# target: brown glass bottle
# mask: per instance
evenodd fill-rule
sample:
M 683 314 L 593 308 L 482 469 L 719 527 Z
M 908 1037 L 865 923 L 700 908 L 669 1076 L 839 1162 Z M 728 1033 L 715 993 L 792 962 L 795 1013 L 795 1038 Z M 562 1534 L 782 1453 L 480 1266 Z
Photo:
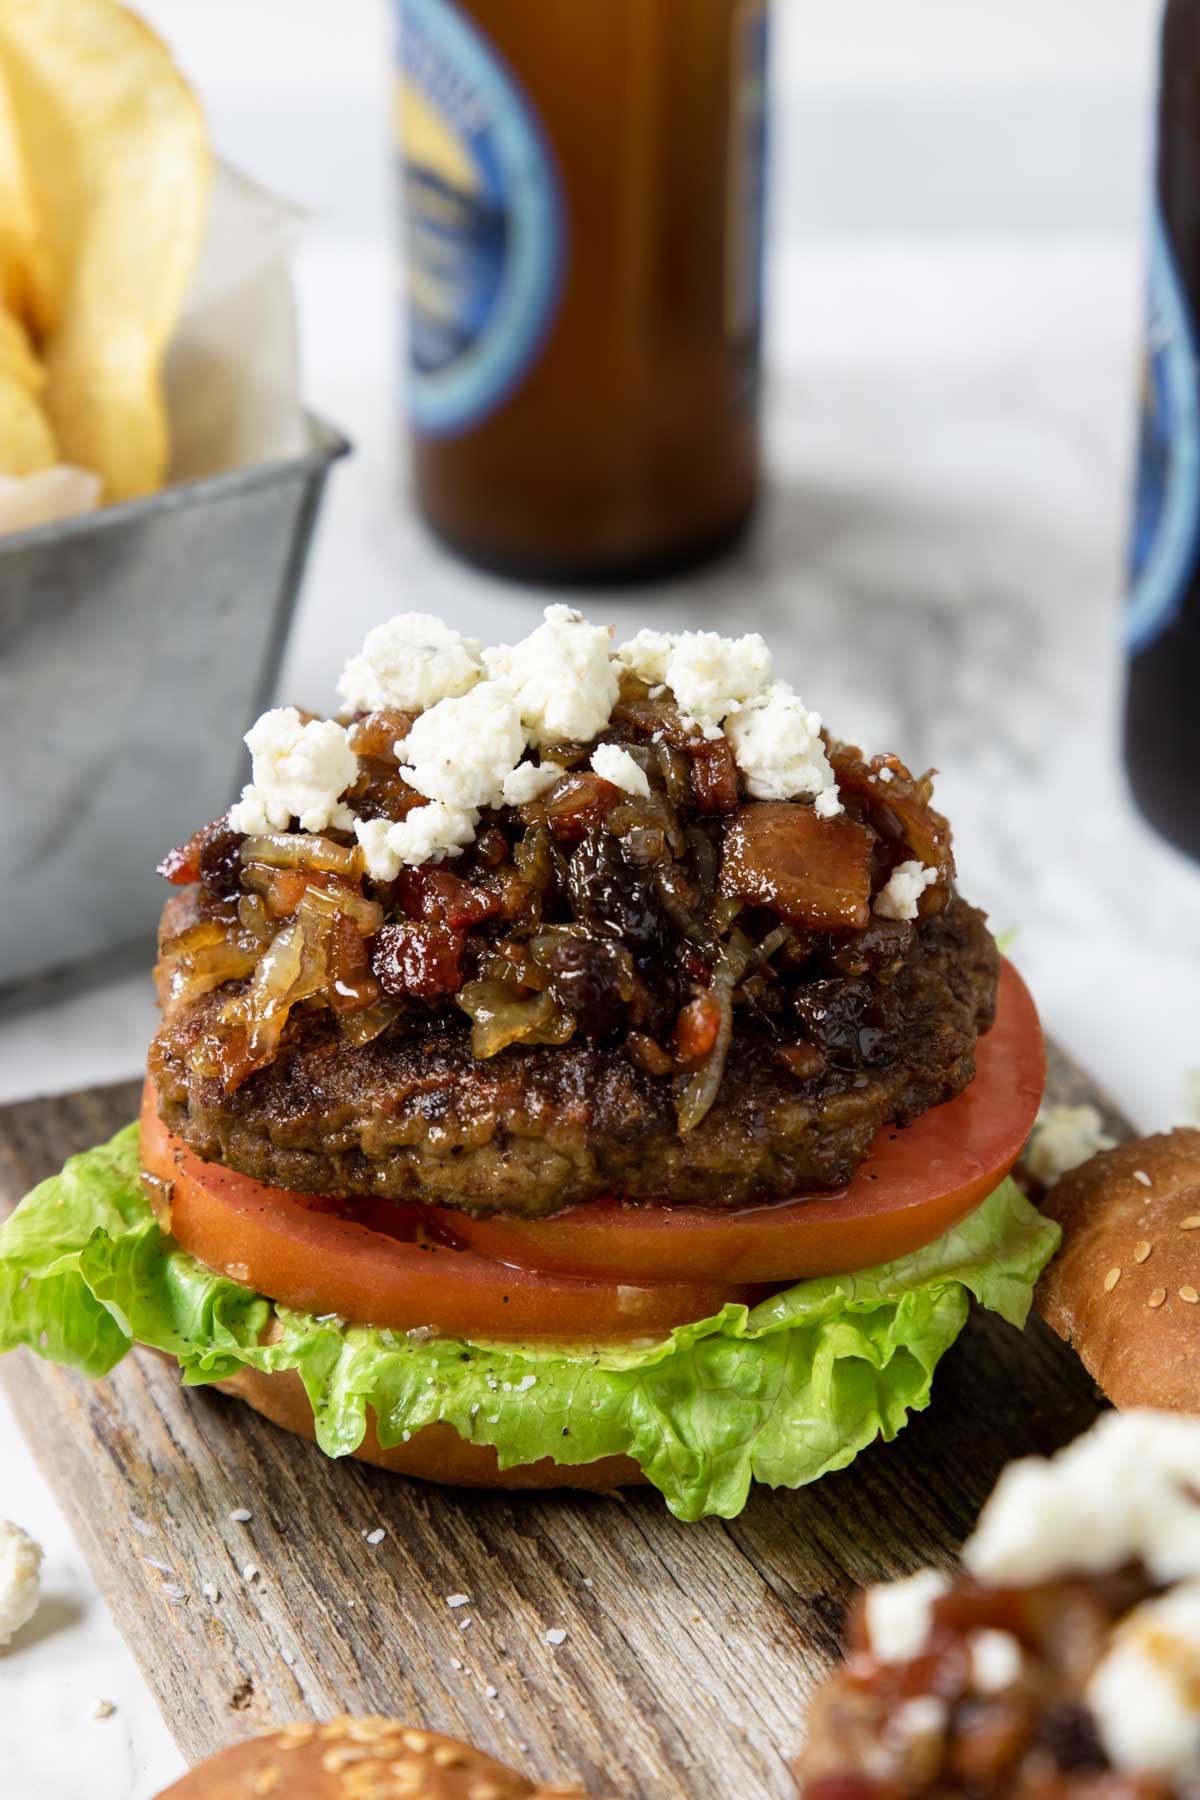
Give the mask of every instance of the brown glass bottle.
M 737 536 L 753 510 L 758 478 L 758 395 L 766 18 L 761 0 L 399 0 L 410 326 L 409 402 L 417 502 L 434 531 L 462 554 L 498 571 L 536 580 L 595 581 L 640 578 L 707 555 Z
M 1141 429 L 1127 632 L 1130 660 L 1126 700 L 1126 760 L 1134 796 L 1149 822 L 1184 851 L 1200 858 L 1200 464 L 1200 0 L 1168 0 L 1163 22 L 1155 208 L 1151 231 L 1147 332 L 1143 369 Z

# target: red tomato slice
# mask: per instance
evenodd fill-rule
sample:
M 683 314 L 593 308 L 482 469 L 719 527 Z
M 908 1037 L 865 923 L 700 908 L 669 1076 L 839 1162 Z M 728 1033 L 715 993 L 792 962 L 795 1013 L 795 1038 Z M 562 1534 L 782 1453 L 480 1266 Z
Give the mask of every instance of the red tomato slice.
M 909 1253 L 940 1236 L 986 1198 L 1015 1164 L 1036 1118 L 1045 1083 L 1044 1045 L 1035 1006 L 1020 976 L 1007 961 L 1002 965 L 996 1024 L 978 1044 L 976 1076 L 962 1096 L 931 1109 L 905 1130 L 885 1126 L 850 1184 L 838 1190 L 766 1206 L 729 1210 L 611 1201 L 581 1204 L 545 1220 L 474 1219 L 443 1209 L 437 1216 L 463 1240 L 487 1255 L 541 1269 L 641 1279 L 717 1279 L 774 1284 L 870 1267 Z
M 629 1282 L 518 1269 L 459 1245 L 430 1221 L 427 1208 L 365 1203 L 370 1224 L 341 1203 L 279 1189 L 197 1157 L 159 1120 L 153 1086 L 146 1082 L 141 1117 L 141 1158 L 144 1171 L 169 1185 L 170 1229 L 177 1241 L 205 1265 L 296 1310 L 402 1331 L 425 1327 L 440 1335 L 516 1340 L 541 1339 L 587 1343 L 659 1335 L 677 1325 L 712 1315 L 728 1301 L 754 1302 L 762 1293 L 730 1282 L 673 1281 Z

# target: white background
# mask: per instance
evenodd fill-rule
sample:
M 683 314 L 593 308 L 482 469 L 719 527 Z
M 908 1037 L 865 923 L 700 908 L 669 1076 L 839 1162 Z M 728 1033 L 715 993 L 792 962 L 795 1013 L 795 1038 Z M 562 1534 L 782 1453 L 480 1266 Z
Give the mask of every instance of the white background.
M 1200 1014 L 1196 919 L 1200 877 L 1142 832 L 1123 800 L 1114 751 L 1120 546 L 1125 528 L 1154 0 L 1010 0 L 1001 8 L 953 0 L 777 0 L 770 442 L 776 494 L 759 538 L 736 564 L 702 581 L 607 607 L 620 624 L 653 616 L 764 623 L 810 702 L 883 744 L 886 734 L 945 770 L 940 791 L 957 827 L 965 889 L 1020 932 L 1017 956 L 1034 982 L 1049 1026 L 1086 1057 L 1147 1128 L 1177 1116 L 1184 1072 L 1200 1055 L 1185 1020 Z M 280 691 L 313 707 L 329 701 L 338 662 L 382 615 L 419 604 L 495 640 L 529 629 L 531 598 L 457 569 L 435 553 L 405 512 L 393 406 L 394 271 L 387 158 L 389 18 L 372 0 L 151 0 L 145 6 L 205 98 L 220 151 L 312 214 L 296 263 L 309 400 L 356 440 L 358 456 L 337 474 Z M 22 1519 L 47 1542 L 50 1605 L 0 1660 L 0 1791 L 16 1800 L 75 1796 L 85 1768 L 89 1800 L 145 1800 L 181 1765 L 6 1412 L 0 1404 L 0 1512 Z M 0 1025 L 0 1099 L 134 1073 L 152 1023 L 147 982 L 138 980 Z M 847 646 L 845 621 L 869 618 L 877 650 Z M 88 1722 L 96 1694 L 119 1702 L 111 1721 Z M 905 663 L 897 694 L 877 646 Z

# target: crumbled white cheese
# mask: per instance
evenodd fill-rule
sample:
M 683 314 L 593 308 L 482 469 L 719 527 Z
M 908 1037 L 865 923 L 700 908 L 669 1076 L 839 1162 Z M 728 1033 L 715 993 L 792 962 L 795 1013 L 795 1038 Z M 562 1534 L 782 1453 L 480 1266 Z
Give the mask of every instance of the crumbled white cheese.
M 561 604 L 546 607 L 543 624 L 511 649 L 487 660 L 495 682 L 510 691 L 531 746 L 568 742 L 584 742 L 599 733 L 607 724 L 619 691 L 618 671 L 610 656 L 610 629 L 591 625 L 574 609 Z
M 1161 1777 L 1180 1784 L 1200 1779 L 1200 1581 L 1183 1585 L 1138 1607 L 1118 1628 L 1113 1643 L 1088 1682 L 1087 1696 L 1105 1752 L 1117 1769 Z
M 40 1573 L 43 1555 L 40 1545 L 20 1527 L 8 1521 L 0 1520 L 0 1646 L 7 1645 L 16 1632 L 32 1619 L 39 1603 L 40 1591 Z
M 541 796 L 565 773 L 565 769 L 552 761 L 540 762 L 527 761 L 521 763 L 506 776 L 502 785 L 502 800 L 507 805 L 519 806 L 527 804 Z
M 393 823 L 385 819 L 355 820 L 355 831 L 371 880 L 383 883 L 394 881 L 402 867 L 440 861 L 459 852 L 473 841 L 479 817 L 477 811 L 452 808 L 436 800 L 410 811 L 403 820 Z
M 1156 1582 L 1200 1579 L 1200 1505 L 1195 1496 L 1200 1467 L 1200 1417 L 1135 1410 L 1105 1413 L 1088 1432 L 1051 1459 L 1029 1458 L 1012 1463 L 1002 1475 L 962 1555 L 968 1569 L 983 1580 L 1001 1585 L 1034 1583 L 1072 1573 L 1106 1573 L 1141 1558 Z
M 232 830 L 254 834 L 273 829 L 286 830 L 294 817 L 303 831 L 320 832 L 333 826 L 349 830 L 354 816 L 339 798 L 357 778 L 358 764 L 344 728 L 332 719 L 303 721 L 295 708 L 277 708 L 264 713 L 244 736 L 252 757 L 252 780 L 228 815 Z
M 676 634 L 643 628 L 633 638 L 619 647 L 616 653 L 618 662 L 636 675 L 652 688 L 667 685 L 667 665 L 677 640 Z
M 899 865 L 892 873 L 888 881 L 875 898 L 872 909 L 879 915 L 892 920 L 913 921 L 918 918 L 918 902 L 925 889 L 937 883 L 938 872 L 912 859 Z
M 809 711 L 800 697 L 784 682 L 775 682 L 760 698 L 727 721 L 726 733 L 750 794 L 756 799 L 782 801 L 810 795 L 821 799 L 822 816 L 829 817 L 842 810 L 837 794 L 835 778 L 820 735 L 821 715 Z
M 992 1629 L 982 1629 L 972 1634 L 968 1643 L 972 1686 L 978 1694 L 998 1693 L 1014 1685 L 1020 1678 L 1023 1667 L 1023 1652 L 1019 1641 L 1009 1632 Z
M 606 744 L 598 746 L 591 759 L 591 767 L 595 773 L 622 790 L 633 795 L 648 797 L 650 791 L 647 775 L 628 751 L 616 745 Z
M 477 683 L 483 672 L 480 643 L 463 636 L 432 615 L 421 613 L 399 614 L 368 632 L 362 650 L 347 662 L 336 687 L 349 712 L 365 712 L 385 708 L 422 712 L 444 699 L 461 696 Z
M 516 768 L 526 746 L 517 703 L 497 684 L 483 683 L 461 697 L 443 700 L 416 719 L 408 735 L 394 745 L 404 778 L 417 792 L 460 811 L 501 804 L 504 779 Z
M 773 659 L 761 635 L 752 633 L 735 640 L 710 632 L 686 632 L 678 635 L 666 663 L 666 681 L 685 720 L 698 724 L 709 738 L 719 736 L 722 722 L 768 692 Z
M 946 1702 L 934 1694 L 915 1697 L 903 1703 L 893 1715 L 887 1727 L 887 1738 L 890 1744 L 906 1747 L 918 1741 L 944 1736 L 949 1720 L 949 1708 Z
M 869 1588 L 865 1599 L 867 1633 L 872 1653 L 884 1663 L 904 1663 L 918 1656 L 926 1645 L 931 1629 L 934 1603 L 948 1591 L 950 1583 L 946 1576 L 934 1570 L 922 1570 L 910 1577 Z
M 1114 1147 L 1115 1140 L 1104 1132 L 1102 1116 L 1094 1106 L 1053 1105 L 1043 1108 L 1034 1127 L 1024 1158 L 1025 1164 L 1031 1174 L 1048 1186 L 1052 1185 L 1064 1174 L 1080 1166 L 1100 1151 Z

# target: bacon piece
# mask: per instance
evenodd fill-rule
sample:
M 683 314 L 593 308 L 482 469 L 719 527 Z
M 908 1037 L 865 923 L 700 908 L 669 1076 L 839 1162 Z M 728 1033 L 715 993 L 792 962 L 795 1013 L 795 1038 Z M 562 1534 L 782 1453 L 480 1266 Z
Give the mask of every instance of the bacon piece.
M 931 805 L 933 770 L 918 778 L 895 756 L 882 755 L 866 760 L 855 746 L 832 744 L 829 752 L 842 800 L 859 799 L 864 803 L 872 826 L 885 843 L 902 848 L 926 866 L 938 869 L 938 884 L 925 892 L 921 907 L 922 916 L 941 909 L 948 901 L 955 872 L 950 825 Z
M 871 866 L 875 840 L 871 831 L 846 817 L 820 818 L 811 806 L 795 803 L 756 802 L 742 808 L 727 828 L 721 874 L 722 891 L 770 909 L 789 922 L 819 930 L 861 930 L 870 920 Z
M 442 922 L 409 921 L 387 925 L 377 935 L 372 960 L 373 971 L 385 993 L 395 998 L 437 999 L 458 991 L 464 979 L 460 961 L 465 937 Z
M 401 870 L 393 888 L 397 901 L 410 918 L 428 920 L 444 924 L 456 931 L 463 931 L 495 915 L 501 908 L 500 899 L 488 890 L 474 886 L 446 869 L 431 864 Z
M 687 742 L 687 752 L 691 762 L 692 787 L 696 808 L 702 814 L 711 815 L 728 814 L 737 811 L 740 797 L 737 765 L 728 739 L 723 735 L 715 739 L 702 739 Z
M 578 843 L 590 828 L 601 824 L 608 814 L 623 798 L 621 791 L 614 785 L 593 772 L 583 771 L 564 776 L 551 788 L 545 797 L 521 809 L 523 817 L 530 823 L 545 819 L 555 837 L 559 842 Z

